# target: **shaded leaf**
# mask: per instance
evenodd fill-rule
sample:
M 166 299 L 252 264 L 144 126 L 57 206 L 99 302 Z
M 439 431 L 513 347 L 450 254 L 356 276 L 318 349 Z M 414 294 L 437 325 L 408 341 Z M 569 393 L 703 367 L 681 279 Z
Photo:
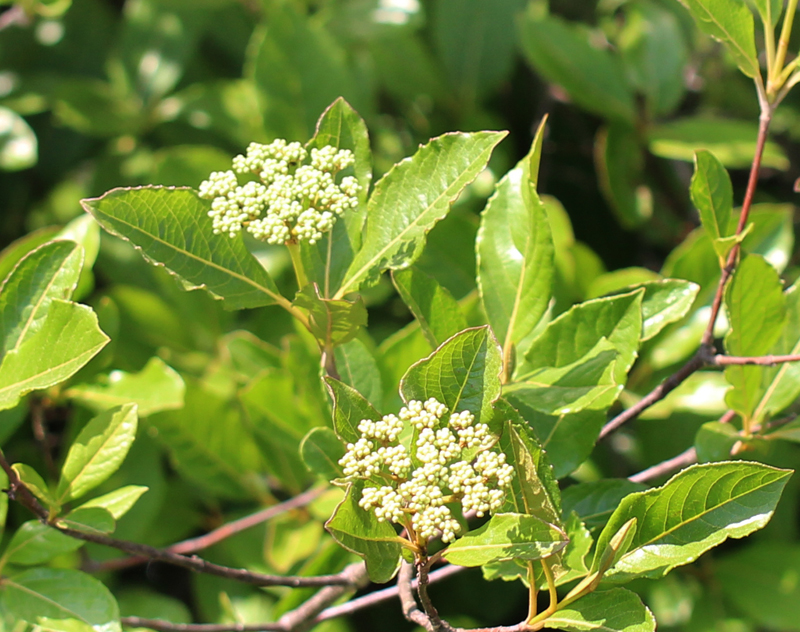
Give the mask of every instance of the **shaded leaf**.
M 355 290 L 365 284 L 374 285 L 383 269 L 402 269 L 413 263 L 421 253 L 426 233 L 446 215 L 451 204 L 465 187 L 484 169 L 494 148 L 505 136 L 504 132 L 480 132 L 471 134 L 461 133 L 450 133 L 431 140 L 412 156 L 395 165 L 377 184 L 369 200 L 362 248 L 356 256 L 336 296 Z
M 562 491 L 562 501 L 564 514 L 575 512 L 590 530 L 605 525 L 608 520 L 622 499 L 632 493 L 645 490 L 646 486 L 640 483 L 635 483 L 626 479 L 607 479 L 603 480 L 572 485 Z
M 368 401 L 381 403 L 383 396 L 383 390 L 379 366 L 373 353 L 362 340 L 357 338 L 335 348 L 334 353 L 337 369 L 343 382 L 361 393 Z
M 311 429 L 300 444 L 300 453 L 302 458 L 309 470 L 329 481 L 344 476 L 343 470 L 338 461 L 345 455 L 346 449 L 334 431 L 325 427 Z
M 25 566 L 42 564 L 59 555 L 76 550 L 82 546 L 84 542 L 61 533 L 56 529 L 37 520 L 31 520 L 22 524 L 17 530 L 3 553 L 4 558 L 10 563 Z
M 728 538 L 741 538 L 766 525 L 770 518 L 791 472 L 756 463 L 740 461 L 715 463 L 692 466 L 678 473 L 663 486 L 630 495 L 623 499 L 612 515 L 598 540 L 597 551 L 604 550 L 612 537 L 623 524 L 635 517 L 639 526 L 629 549 L 605 576 L 621 582 L 633 576 L 657 578 L 669 572 L 672 568 L 692 562 L 705 552 Z
M 367 324 L 367 312 L 362 298 L 358 296 L 355 300 L 336 300 L 322 298 L 319 289 L 315 284 L 311 284 L 299 291 L 293 304 L 308 311 L 309 319 L 309 329 L 323 348 L 342 344 L 351 340 L 356 336 L 360 328 Z
M 621 225 L 627 228 L 634 228 L 651 218 L 653 202 L 651 190 L 644 184 L 644 156 L 641 145 L 634 130 L 628 125 L 623 123 L 613 123 L 600 129 L 595 139 L 595 159 L 600 187 Z
M 214 297 L 222 300 L 226 309 L 252 308 L 276 303 L 287 304 L 267 272 L 247 250 L 241 237 L 232 240 L 228 235 L 216 235 L 212 232 L 211 221 L 207 214 L 210 202 L 200 199 L 192 189 L 183 188 L 140 187 L 113 190 L 100 197 L 81 201 L 84 209 L 91 214 L 105 230 L 130 242 L 153 264 L 163 266 L 180 280 L 187 290 L 204 288 Z
M 719 461 L 730 459 L 732 447 L 741 439 L 738 430 L 729 423 L 723 423 L 716 421 L 704 423 L 697 432 L 695 440 L 695 446 L 697 454 L 697 461 L 701 463 Z
M 456 540 L 445 549 L 443 556 L 449 562 L 458 565 L 471 567 L 505 559 L 522 559 L 535 560 L 550 556 L 564 548 L 567 543 L 567 537 L 565 533 L 553 525 L 547 523 L 532 515 L 511 513 L 498 513 L 491 517 L 489 521 L 479 528 L 464 535 Z
M 558 610 L 544 621 L 544 627 L 571 632 L 599 631 L 604 632 L 654 632 L 656 628 L 656 621 L 649 609 L 644 605 L 637 594 L 624 588 L 613 588 L 609 590 L 595 591 Z
M 333 422 L 334 429 L 339 438 L 346 443 L 354 443 L 360 438 L 361 434 L 358 430 L 358 426 L 361 420 L 367 419 L 374 420 L 379 420 L 381 415 L 358 391 L 331 377 L 326 377 L 325 382 L 334 403 Z
M 114 531 L 116 524 L 114 519 L 109 511 L 101 507 L 81 507 L 58 519 L 56 524 L 60 527 L 73 529 L 79 531 L 96 535 L 101 535 L 110 533 Z

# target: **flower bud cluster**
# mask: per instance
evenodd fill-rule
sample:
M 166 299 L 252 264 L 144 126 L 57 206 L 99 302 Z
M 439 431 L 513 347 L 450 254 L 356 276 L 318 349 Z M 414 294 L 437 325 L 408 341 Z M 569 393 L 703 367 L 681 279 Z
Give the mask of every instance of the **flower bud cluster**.
M 336 175 L 354 163 L 354 157 L 351 151 L 330 146 L 311 149 L 310 153 L 299 143 L 278 139 L 268 145 L 251 142 L 245 155 L 238 155 L 232 160 L 233 171 L 213 172 L 199 187 L 200 198 L 212 200 L 211 216 L 214 234 L 226 234 L 233 237 L 244 228 L 257 238 L 271 244 L 278 244 L 294 241 L 306 241 L 313 244 L 332 228 L 338 216 L 348 209 L 358 207 L 357 196 L 361 188 L 356 179 L 349 175 L 336 184 Z M 240 186 L 237 174 L 255 176 L 259 181 L 251 180 Z M 303 164 L 310 158 L 310 164 Z
M 445 422 L 448 407 L 432 398 L 424 402 L 413 400 L 396 415 L 386 415 L 380 421 L 362 420 L 358 427 L 360 438 L 354 443 L 348 444 L 345 456 L 339 461 L 347 477 L 365 479 L 385 479 L 385 485 L 363 488 L 359 506 L 374 513 L 378 519 L 408 526 L 409 522 L 418 539 L 425 542 L 440 533 L 444 543 L 452 542 L 462 530 L 447 504 L 460 501 L 463 511 L 475 511 L 478 517 L 497 510 L 502 506 L 513 475 L 513 468 L 505 462 L 505 454 L 492 449 L 496 442 L 487 425 L 475 422 L 474 415 L 468 411 L 451 414 Z M 416 430 L 411 452 L 399 439 L 406 422 Z

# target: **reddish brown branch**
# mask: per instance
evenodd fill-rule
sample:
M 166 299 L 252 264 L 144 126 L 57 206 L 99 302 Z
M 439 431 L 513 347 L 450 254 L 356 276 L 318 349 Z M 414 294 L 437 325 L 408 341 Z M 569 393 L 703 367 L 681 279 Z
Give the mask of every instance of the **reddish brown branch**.
M 325 489 L 320 487 L 310 489 L 293 498 L 221 526 L 205 535 L 183 541 L 164 548 L 167 552 L 185 555 L 205 549 L 236 534 L 266 521 L 285 512 L 305 506 L 318 497 Z M 88 572 L 102 572 L 118 570 L 134 566 L 146 562 L 149 558 L 145 556 L 137 556 L 110 560 L 98 563 L 94 562 L 87 563 L 83 568 Z
M 745 365 L 772 366 L 784 363 L 800 361 L 800 354 L 794 354 L 792 355 L 770 355 L 754 357 L 742 357 L 722 355 L 717 355 L 713 357 L 713 365 L 721 367 L 735 365 Z
M 695 447 L 691 447 L 680 454 L 670 459 L 664 461 L 629 477 L 628 480 L 638 483 L 644 483 L 697 462 L 697 455 Z

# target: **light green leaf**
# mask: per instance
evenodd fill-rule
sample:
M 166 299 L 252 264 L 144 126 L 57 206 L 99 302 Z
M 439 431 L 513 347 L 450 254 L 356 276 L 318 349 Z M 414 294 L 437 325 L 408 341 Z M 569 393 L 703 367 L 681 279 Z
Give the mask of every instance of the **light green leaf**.
M 640 289 L 623 295 L 586 301 L 575 306 L 550 323 L 540 336 L 535 340 L 526 353 L 524 366 L 519 371 L 526 371 L 517 379 L 525 379 L 534 370 L 547 367 L 560 368 L 576 363 L 596 348 L 602 338 L 607 338 L 619 353 L 614 372 L 615 382 L 622 384 L 626 381 L 626 375 L 636 357 L 642 330 L 641 305 L 645 290 Z
M 553 628 L 567 632 L 585 632 L 589 631 L 606 632 L 654 632 L 656 628 L 656 621 L 649 609 L 644 605 L 637 594 L 624 588 L 613 588 L 609 590 L 595 591 L 560 609 L 545 620 L 544 627 Z
M 694 283 L 680 279 L 664 279 L 641 284 L 645 291 L 642 303 L 643 327 L 641 340 L 645 341 L 652 338 L 663 330 L 667 325 L 680 320 L 689 312 L 700 290 L 700 286 Z
M 83 429 L 71 446 L 62 469 L 56 495 L 60 504 L 80 497 L 104 481 L 119 468 L 126 456 L 136 435 L 138 421 L 136 404 L 127 404 L 102 413 L 90 421 Z
M 506 559 L 519 559 L 536 560 L 551 556 L 566 546 L 568 538 L 562 530 L 532 515 L 512 513 L 497 513 L 487 523 L 457 539 L 444 550 L 443 557 L 449 562 L 457 565 L 471 567 Z
M 42 564 L 59 555 L 76 550 L 82 546 L 85 542 L 63 534 L 56 529 L 37 520 L 32 520 L 24 523 L 17 529 L 2 556 L 10 563 L 25 566 Z
M 183 380 L 177 372 L 157 357 L 152 357 L 138 374 L 116 370 L 108 374 L 106 383 L 94 384 L 78 384 L 64 391 L 64 395 L 96 411 L 101 411 L 130 402 L 137 404 L 139 417 L 144 417 L 156 412 L 183 407 L 185 387 Z
M 80 505 L 77 509 L 84 509 L 96 507 L 104 509 L 109 512 L 114 519 L 118 520 L 125 515 L 141 496 L 147 491 L 149 487 L 137 485 L 129 485 L 92 499 Z
M 16 349 L 43 327 L 53 299 L 69 300 L 77 284 L 84 258 L 83 248 L 71 241 L 56 240 L 47 243 L 28 253 L 16 266 L 0 288 L 0 342 L 3 354 Z
M 725 305 L 731 329 L 725 337 L 725 348 L 728 354 L 738 356 L 757 356 L 768 352 L 780 335 L 786 319 L 786 307 L 781 282 L 776 271 L 760 255 L 747 255 L 738 265 L 725 294 Z M 730 366 L 725 369 L 725 377 L 733 387 L 726 395 L 726 403 L 748 420 L 762 396 L 762 383 L 763 368 L 756 366 Z
M 621 61 L 608 50 L 597 48 L 590 43 L 589 33 L 553 15 L 541 16 L 535 5 L 530 5 L 529 13 L 520 21 L 520 40 L 527 59 L 546 80 L 561 86 L 568 92 L 573 101 L 581 107 L 605 118 L 631 122 L 636 118 L 633 93 L 626 79 Z
M 392 280 L 401 297 L 419 323 L 423 333 L 431 346 L 435 348 L 457 333 L 467 328 L 467 323 L 458 304 L 448 290 L 444 288 L 432 277 L 412 266 L 404 270 L 400 270 L 392 272 Z
M 497 427 L 500 437 L 498 445 L 506 456 L 508 462 L 514 469 L 514 476 L 503 508 L 506 512 L 533 515 L 550 524 L 561 526 L 560 491 L 547 455 L 522 417 L 506 400 L 500 399 L 495 405 L 495 413 L 499 423 L 490 423 L 490 428 Z
M 56 238 L 60 232 L 57 227 L 45 227 L 31 232 L 13 242 L 0 251 L 0 279 L 4 280 L 19 261 L 35 249 Z
M 656 272 L 642 267 L 633 266 L 604 273 L 593 279 L 587 293 L 587 299 L 595 298 L 630 292 L 634 287 L 643 286 L 645 283 L 662 280 L 662 276 Z
M 495 335 L 501 343 L 506 359 L 510 359 L 510 349 L 526 337 L 537 325 L 545 313 L 550 302 L 555 271 L 553 242 L 546 210 L 535 189 L 544 131 L 544 121 L 539 127 L 529 152 L 497 185 L 482 214 L 476 245 L 478 260 L 478 285 L 484 310 Z
M 321 295 L 326 298 L 331 297 L 340 287 L 342 280 L 356 253 L 360 249 L 367 205 L 367 199 L 372 179 L 372 156 L 367 128 L 362 118 L 342 97 L 336 99 L 320 116 L 314 137 L 307 143 L 307 148 L 319 148 L 327 145 L 352 151 L 354 155 L 353 171 L 361 186 L 359 194 L 359 208 L 346 211 L 341 221 L 337 221 L 333 229 L 315 244 L 301 243 L 300 248 L 307 277 L 319 286 Z
M 499 378 L 501 367 L 500 350 L 496 340 L 487 326 L 462 331 L 448 340 L 429 356 L 410 367 L 401 381 L 400 390 L 405 403 L 411 400 L 424 401 L 432 397 L 446 405 L 450 412 L 470 411 L 475 415 L 476 421 L 484 423 L 492 417 L 492 403 L 500 396 L 500 382 Z
M 703 149 L 710 151 L 728 168 L 749 168 L 755 151 L 758 128 L 755 122 L 699 116 L 679 119 L 651 126 L 648 132 L 649 148 L 652 153 L 662 158 L 692 161 L 696 151 Z M 789 169 L 789 160 L 782 148 L 772 141 L 767 141 L 762 159 L 762 166 L 783 170 Z M 726 0 L 734 2 L 738 0 Z
M 31 391 L 46 388 L 67 379 L 99 352 L 107 343 L 109 339 L 98 327 L 96 314 L 86 306 L 54 299 L 51 303 L 44 322 L 36 333 L 31 336 L 20 346 L 4 356 L 0 365 L 0 409 L 10 408 L 16 405 L 20 397 Z
M 344 456 L 346 451 L 345 447 L 334 431 L 325 427 L 319 427 L 311 430 L 304 438 L 300 446 L 300 453 L 302 458 L 309 470 L 329 481 L 344 476 L 343 470 L 338 461 Z
M 607 521 L 622 499 L 632 493 L 642 491 L 646 489 L 645 485 L 624 479 L 607 479 L 603 480 L 572 485 L 563 490 L 562 494 L 563 512 L 567 515 L 574 511 L 583 521 L 590 530 L 605 525 Z
M 334 403 L 333 423 L 334 429 L 339 438 L 346 443 L 354 443 L 360 438 L 361 434 L 358 430 L 359 422 L 364 419 L 379 420 L 381 415 L 358 391 L 341 382 L 330 377 L 326 377 L 325 382 Z
M 705 33 L 724 43 L 734 58 L 741 71 L 747 76 L 753 78 L 761 75 L 755 45 L 753 16 L 748 6 L 740 0 L 681 0 L 695 19 L 699 28 Z
M 64 569 L 37 568 L 4 578 L 1 595 L 4 612 L 30 624 L 38 626 L 45 632 L 120 632 L 119 611 L 117 604 L 109 590 L 98 580 L 82 572 Z
M 180 280 L 187 290 L 204 288 L 214 297 L 222 300 L 226 309 L 252 308 L 276 303 L 287 304 L 267 272 L 247 250 L 241 237 L 233 240 L 226 235 L 214 235 L 207 214 L 210 202 L 200 199 L 193 190 L 186 188 L 141 187 L 112 190 L 101 197 L 82 201 L 83 208 L 91 214 L 105 230 L 133 243 L 152 264 L 163 266 Z
M 714 562 L 714 577 L 725 597 L 761 629 L 789 632 L 800 631 L 800 585 L 797 581 L 797 574 L 800 567 L 800 548 L 796 543 L 763 541 L 734 551 Z
M 629 550 L 605 576 L 622 582 L 633 577 L 661 577 L 674 568 L 692 562 L 706 551 L 729 538 L 741 538 L 766 525 L 769 521 L 783 489 L 792 472 L 754 463 L 740 461 L 715 463 L 691 466 L 670 479 L 664 486 L 629 495 L 621 501 L 598 539 L 597 551 L 605 550 L 611 538 L 624 523 L 633 518 L 638 519 L 638 526 Z
M 578 361 L 559 368 L 547 367 L 536 369 L 527 374 L 523 381 L 517 381 L 506 386 L 505 393 L 514 400 L 541 413 L 558 416 L 567 415 L 585 410 L 604 410 L 612 404 L 622 389 L 622 385 L 617 383 L 614 375 L 619 356 L 617 349 L 605 338 L 601 338 L 595 348 Z
M 116 523 L 113 517 L 109 511 L 100 507 L 91 507 L 87 508 L 81 507 L 58 519 L 56 523 L 58 527 L 73 529 L 79 531 L 96 535 L 101 535 L 110 533 L 114 531 Z
M 368 401 L 381 403 L 383 396 L 383 388 L 378 364 L 372 350 L 361 339 L 357 338 L 335 348 L 334 355 L 341 381 L 350 386 L 363 395 Z
M 38 159 L 38 143 L 35 133 L 23 118 L 11 109 L 0 106 L 0 169 L 7 171 L 16 171 L 29 168 L 36 164 Z
M 736 239 L 731 240 L 732 235 L 730 221 L 733 209 L 733 190 L 729 175 L 720 161 L 710 151 L 702 150 L 695 153 L 695 170 L 691 183 L 690 191 L 692 200 L 699 213 L 701 222 L 712 241 L 720 261 L 720 268 L 724 267 L 730 249 L 737 243 Z
M 365 284 L 374 285 L 383 269 L 403 269 L 413 263 L 421 253 L 427 232 L 446 215 L 451 204 L 465 187 L 484 169 L 494 148 L 505 136 L 505 132 L 480 132 L 476 133 L 450 133 L 431 140 L 411 157 L 397 164 L 377 183 L 368 203 L 366 223 L 362 247 L 349 269 L 336 297 L 355 290 Z
M 754 5 L 758 11 L 764 24 L 773 27 L 776 25 L 781 15 L 784 3 L 784 0 L 748 0 Z
M 316 284 L 311 284 L 299 291 L 296 296 L 294 305 L 308 311 L 309 329 L 323 349 L 348 342 L 356 336 L 361 328 L 367 324 L 367 312 L 362 298 L 358 296 L 355 300 L 331 299 L 323 299 Z
M 58 508 L 59 504 L 51 492 L 48 485 L 35 469 L 28 465 L 21 463 L 16 463 L 11 466 L 16 473 L 22 483 L 41 501 L 50 508 Z
M 332 517 L 325 523 L 325 527 L 340 545 L 364 558 L 370 578 L 375 583 L 385 583 L 393 577 L 399 568 L 401 548 L 400 539 L 389 522 L 378 522 L 373 512 L 368 512 L 358 506 L 364 481 L 356 481 L 350 484 L 346 496 L 337 507 Z

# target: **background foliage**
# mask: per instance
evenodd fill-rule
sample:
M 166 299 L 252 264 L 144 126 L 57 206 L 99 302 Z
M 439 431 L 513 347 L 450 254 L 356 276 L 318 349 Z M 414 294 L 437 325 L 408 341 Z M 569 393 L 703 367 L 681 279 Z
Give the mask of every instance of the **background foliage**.
M 186 292 L 163 267 L 149 265 L 128 243 L 98 229 L 78 203 L 117 187 L 151 184 L 197 186 L 212 170 L 225 169 L 250 141 L 311 139 L 321 112 L 342 95 L 366 121 L 372 146 L 374 181 L 432 137 L 451 131 L 509 130 L 484 169 L 430 234 L 415 265 L 362 291 L 370 327 L 334 350 L 342 379 L 384 412 L 399 408 L 398 383 L 408 367 L 458 331 L 489 321 L 499 339 L 525 343 L 477 293 L 505 292 L 488 256 L 476 261 L 479 216 L 496 184 L 498 192 L 484 212 L 502 219 L 519 191 L 506 173 L 526 155 L 543 115 L 549 115 L 537 180 L 554 246 L 553 319 L 580 302 L 619 292 L 615 301 L 581 306 L 616 350 L 615 364 L 597 362 L 605 385 L 627 383 L 613 394 L 628 407 L 691 357 L 697 347 L 738 214 L 716 211 L 741 202 L 757 136 L 759 105 L 747 75 L 749 55 L 735 55 L 701 33 L 684 7 L 674 0 L 550 1 L 496 0 L 252 0 L 64 0 L 19 3 L 0 15 L 0 241 L 0 277 L 4 278 L 24 255 L 60 234 L 83 245 L 83 254 L 63 241 L 39 250 L 35 264 L 48 267 L 57 284 L 32 319 L 47 318 L 51 331 L 95 330 L 82 302 L 91 306 L 110 343 L 64 384 L 54 375 L 20 405 L 0 385 L 0 444 L 10 461 L 28 463 L 55 485 L 40 484 L 52 506 L 122 488 L 129 512 L 120 509 L 114 536 L 163 547 L 299 493 L 317 480 L 302 461 L 299 444 L 310 429 L 331 424 L 315 341 L 277 306 L 238 289 L 233 312 L 204 292 Z M 574 508 L 596 535 L 622 496 L 643 488 L 635 483 L 612 485 L 588 508 L 580 484 L 629 476 L 695 445 L 701 462 L 726 458 L 737 439 L 718 419 L 730 409 L 760 425 L 795 404 L 797 367 L 785 365 L 768 370 L 729 366 L 729 381 L 747 386 L 730 392 L 721 371 L 698 371 L 673 395 L 594 447 L 611 401 L 592 390 L 594 405 L 564 416 L 530 389 L 508 394 L 544 443 L 564 491 L 565 516 Z M 632 583 L 665 630 L 798 630 L 798 481 L 791 478 L 771 523 L 746 541 L 730 543 L 660 580 Z M 744 260 L 726 299 L 731 330 L 725 348 L 738 356 L 798 352 L 798 339 L 777 326 L 798 319 L 797 291 L 782 292 L 800 276 L 794 242 L 793 184 L 800 175 L 794 142 L 800 135 L 800 100 L 791 92 L 774 116 Z M 24 566 L 49 562 L 69 583 L 89 581 L 74 568 L 97 568 L 125 615 L 160 616 L 175 622 L 265 622 L 297 606 L 307 594 L 276 587 L 264 590 L 157 564 L 111 573 L 118 551 L 68 540 L 49 543 L 45 557 L 19 551 L 11 562 Z M 330 491 L 308 505 L 226 540 L 203 553 L 211 561 L 265 573 L 316 575 L 339 571 L 351 557 L 322 530 L 340 496 Z M 445 617 L 465 627 L 523 618 L 527 592 L 520 582 L 484 582 L 479 571 L 467 571 L 431 589 Z M 82 481 L 67 452 L 100 414 L 113 440 L 132 447 L 109 480 Z M 798 430 L 790 423 L 779 431 L 787 441 L 753 441 L 744 457 L 778 467 L 796 468 Z M 590 349 L 562 357 L 551 340 L 540 338 L 517 366 L 519 379 L 547 367 L 567 367 Z M 410 629 L 395 606 L 322 624 L 329 629 Z M 293 295 L 295 280 L 284 248 L 249 244 L 282 293 Z M 549 309 L 532 274 L 524 308 L 530 329 Z M 5 544 L 31 516 L 1 496 Z M 769 277 L 763 301 L 749 301 L 746 288 Z M 487 230 L 481 233 L 480 248 L 515 236 Z M 89 358 L 106 336 L 87 334 L 85 353 Z M 425 323 L 425 304 L 452 317 Z M 26 344 L 25 334 L 7 337 L 4 353 Z M 575 336 L 578 325 L 565 315 L 560 336 Z M 74 520 L 103 532 L 97 516 Z M 171 207 L 192 221 L 191 203 Z M 625 328 L 642 332 L 627 348 Z M 414 319 L 407 305 L 424 300 Z M 126 404 L 138 403 L 138 425 Z M 620 289 L 647 282 L 645 292 Z M 658 309 L 640 312 L 645 297 Z M 694 282 L 672 287 L 661 278 Z M 242 272 L 259 280 L 260 266 Z

